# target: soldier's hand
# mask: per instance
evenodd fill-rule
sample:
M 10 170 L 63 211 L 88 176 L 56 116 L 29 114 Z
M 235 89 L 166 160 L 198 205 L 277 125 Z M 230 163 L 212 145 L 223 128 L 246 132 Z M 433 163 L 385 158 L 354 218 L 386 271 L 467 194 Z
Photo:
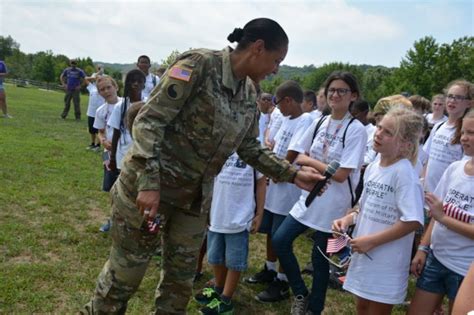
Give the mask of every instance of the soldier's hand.
M 160 200 L 160 192 L 157 190 L 151 190 L 147 191 L 140 191 L 137 196 L 136 203 L 137 207 L 140 212 L 140 214 L 144 216 L 145 220 L 149 218 L 155 218 L 157 214 L 158 209 Z
M 325 177 L 322 175 L 315 169 L 311 167 L 306 166 L 302 166 L 300 170 L 299 169 L 297 173 L 294 182 L 299 188 L 309 191 L 311 191 L 315 184 L 319 181 L 324 179 Z

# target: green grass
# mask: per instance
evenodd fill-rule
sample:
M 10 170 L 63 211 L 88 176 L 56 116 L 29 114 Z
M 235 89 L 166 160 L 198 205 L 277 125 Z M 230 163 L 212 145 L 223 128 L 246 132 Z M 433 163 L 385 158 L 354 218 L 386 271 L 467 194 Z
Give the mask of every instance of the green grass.
M 102 171 L 100 154 L 84 150 L 89 143 L 85 117 L 87 97 L 81 97 L 83 118 L 81 122 L 75 122 L 71 111 L 67 120 L 59 118 L 63 105 L 63 93 L 26 88 L 19 88 L 6 84 L 9 112 L 14 119 L 0 119 L 0 314 L 21 314 L 42 313 L 73 314 L 91 297 L 97 276 L 107 258 L 111 242 L 109 236 L 98 232 L 98 228 L 109 213 L 109 196 L 101 191 Z M 236 314 L 289 314 L 289 305 L 287 301 L 269 305 L 256 302 L 253 297 L 264 286 L 252 286 L 241 283 L 235 296 Z M 159 268 L 156 263 L 152 263 L 139 290 L 129 303 L 129 314 L 144 314 L 152 311 L 154 289 L 159 280 Z M 325 314 L 355 314 L 353 299 L 350 294 L 329 290 Z M 256 272 L 263 265 L 265 248 L 264 237 L 260 235 L 251 238 L 249 269 L 243 276 Z M 301 264 L 305 264 L 309 259 L 311 245 L 305 237 L 301 237 L 294 245 Z M 189 305 L 189 314 L 197 314 L 199 307 L 192 301 Z M 208 267 L 204 279 L 195 288 L 200 289 L 205 281 L 212 277 Z M 393 314 L 403 314 L 405 309 L 397 307 Z M 304 277 L 309 284 L 310 277 Z

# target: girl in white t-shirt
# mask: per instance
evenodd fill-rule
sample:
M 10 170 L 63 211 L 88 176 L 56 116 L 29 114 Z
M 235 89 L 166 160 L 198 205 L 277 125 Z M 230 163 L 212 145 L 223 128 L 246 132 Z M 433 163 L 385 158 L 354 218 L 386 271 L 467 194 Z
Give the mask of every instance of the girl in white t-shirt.
M 432 220 L 428 229 L 420 243 L 418 250 L 412 262 L 411 271 L 419 277 L 415 294 L 409 310 L 409 314 L 432 314 L 445 295 L 449 298 L 450 314 L 453 303 L 461 283 L 474 259 L 474 109 L 471 109 L 465 116 L 463 120 L 460 140 L 466 155 L 470 157 L 469 161 L 465 159 L 453 163 L 446 169 L 434 192 L 426 194 L 426 200 L 431 212 Z M 474 94 L 474 86 L 470 87 L 468 98 L 458 100 L 462 102 L 470 102 Z
M 446 121 L 449 118 L 444 114 L 446 99 L 445 95 L 441 94 L 437 94 L 432 97 L 431 106 L 431 110 L 432 112 L 427 114 L 425 117 L 427 120 L 430 127 L 431 129 L 435 124 Z
M 356 212 L 352 212 L 341 219 L 335 220 L 332 227 L 335 232 L 344 233 L 350 225 L 357 223 L 353 239 L 350 242 L 353 253 L 343 288 L 356 296 L 358 314 L 390 314 L 394 304 L 403 302 L 407 292 L 411 250 L 415 230 L 423 225 L 423 193 L 421 185 L 413 166 L 417 160 L 418 145 L 423 123 L 423 117 L 412 110 L 400 107 L 394 107 L 378 123 L 374 138 L 374 150 L 379 153 L 380 158 L 367 167 L 364 177 L 364 186 L 360 203 L 360 215 Z
M 462 118 L 467 111 L 471 106 L 471 100 L 465 98 L 469 96 L 469 86 L 472 86 L 472 83 L 462 80 L 458 80 L 449 84 L 447 88 L 446 109 L 448 116 L 448 120 L 435 125 L 432 130 L 428 139 L 423 148 L 428 155 L 428 159 L 425 177 L 425 185 L 424 189 L 429 192 L 433 192 L 443 173 L 452 162 L 460 160 L 464 154 L 460 142 L 460 134 Z
M 112 170 L 108 167 L 110 160 L 110 151 L 112 147 L 112 142 L 113 128 L 107 123 L 115 107 L 122 102 L 122 98 L 117 97 L 118 87 L 114 79 L 108 76 L 102 76 L 97 79 L 97 88 L 100 95 L 107 101 L 97 109 L 93 127 L 99 130 L 99 138 L 100 142 L 104 148 L 103 157 L 103 166 L 104 172 L 103 185 L 102 190 L 108 193 L 118 177 L 118 170 Z M 100 228 L 100 232 L 107 232 L 110 228 L 110 220 L 108 219 Z
M 122 165 L 122 161 L 133 142 L 126 120 L 127 116 L 127 112 L 133 102 L 141 102 L 143 88 L 145 83 L 145 76 L 142 71 L 135 69 L 128 72 L 125 80 L 123 102 L 115 108 L 109 119 L 108 123 L 113 129 L 112 146 L 110 164 L 110 169 L 121 169 Z
M 324 308 L 324 304 L 329 277 L 329 263 L 319 251 L 318 247 L 324 252 L 327 246 L 327 241 L 331 236 L 331 225 L 334 220 L 342 216 L 351 206 L 355 188 L 358 183 L 360 170 L 363 160 L 367 137 L 364 126 L 349 114 L 349 105 L 358 98 L 360 94 L 356 78 L 349 72 L 335 72 L 328 77 L 325 86 L 325 91 L 332 114 L 315 121 L 313 123 L 295 145 L 291 145 L 288 149 L 300 153 L 296 160 L 297 164 L 314 168 L 323 174 L 331 161 L 336 161 L 340 162 L 340 167 L 332 177 L 332 183 L 322 195 L 318 197 L 306 208 L 305 201 L 308 195 L 308 191 L 303 191 L 300 197 L 272 238 L 273 247 L 286 274 L 295 298 L 292 308 L 292 314 L 303 314 L 309 301 L 308 309 L 315 314 L 321 313 Z M 312 258 L 313 268 L 313 281 L 310 295 L 301 275 L 297 260 L 293 252 L 292 245 L 294 240 L 309 228 L 315 229 Z

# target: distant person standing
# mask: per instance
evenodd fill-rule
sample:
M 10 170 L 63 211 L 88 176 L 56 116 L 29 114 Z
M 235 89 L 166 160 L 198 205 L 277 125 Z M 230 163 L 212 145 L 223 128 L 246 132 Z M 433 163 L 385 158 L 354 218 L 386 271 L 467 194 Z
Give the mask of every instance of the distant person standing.
M 91 144 L 87 148 L 87 149 L 95 151 L 99 150 L 100 146 L 100 142 L 97 136 L 98 130 L 93 127 L 95 119 L 96 111 L 101 105 L 105 103 L 105 99 L 100 95 L 96 84 L 96 80 L 101 76 L 104 75 L 104 70 L 102 65 L 97 65 L 96 68 L 97 72 L 93 73 L 90 77 L 86 77 L 85 81 L 87 85 L 87 89 L 89 92 L 89 100 L 87 109 L 88 129 L 91 139 Z
M 8 114 L 7 110 L 6 95 L 4 89 L 3 82 L 4 78 L 7 74 L 8 73 L 7 68 L 3 60 L 0 60 L 0 107 L 3 113 L 3 118 L 11 118 L 13 117 Z
M 149 71 L 149 70 L 151 66 L 151 61 L 149 57 L 145 55 L 141 55 L 143 56 L 138 57 L 137 64 L 137 68 L 139 69 L 145 74 L 146 78 L 145 87 L 143 91 L 142 92 L 142 100 L 145 101 L 150 97 L 151 92 L 154 88 L 159 82 L 160 78 Z
M 60 76 L 60 81 L 66 92 L 64 100 L 65 105 L 61 118 L 65 119 L 67 117 L 70 107 L 71 99 L 73 100 L 74 106 L 75 116 L 76 120 L 81 120 L 80 101 L 80 90 L 82 82 L 85 77 L 85 72 L 81 69 L 77 67 L 77 60 L 70 60 L 70 66 L 64 70 Z

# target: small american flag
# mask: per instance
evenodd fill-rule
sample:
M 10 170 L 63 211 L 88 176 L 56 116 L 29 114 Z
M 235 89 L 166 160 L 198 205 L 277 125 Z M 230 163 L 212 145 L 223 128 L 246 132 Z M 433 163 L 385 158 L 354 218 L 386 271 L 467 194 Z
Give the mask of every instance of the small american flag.
M 340 251 L 342 249 L 347 246 L 348 242 L 350 239 L 350 237 L 346 235 L 342 235 L 337 238 L 332 238 L 328 239 L 326 252 L 329 254 L 336 253 Z
M 169 71 L 169 72 L 168 76 L 175 79 L 181 80 L 186 82 L 190 82 L 189 81 L 191 77 L 192 70 L 184 69 L 178 66 L 173 66 Z
M 454 205 L 450 203 L 448 203 L 443 206 L 444 211 L 448 216 L 460 221 L 467 223 L 471 223 L 474 218 L 473 217 L 469 212 L 463 210 L 458 208 Z

